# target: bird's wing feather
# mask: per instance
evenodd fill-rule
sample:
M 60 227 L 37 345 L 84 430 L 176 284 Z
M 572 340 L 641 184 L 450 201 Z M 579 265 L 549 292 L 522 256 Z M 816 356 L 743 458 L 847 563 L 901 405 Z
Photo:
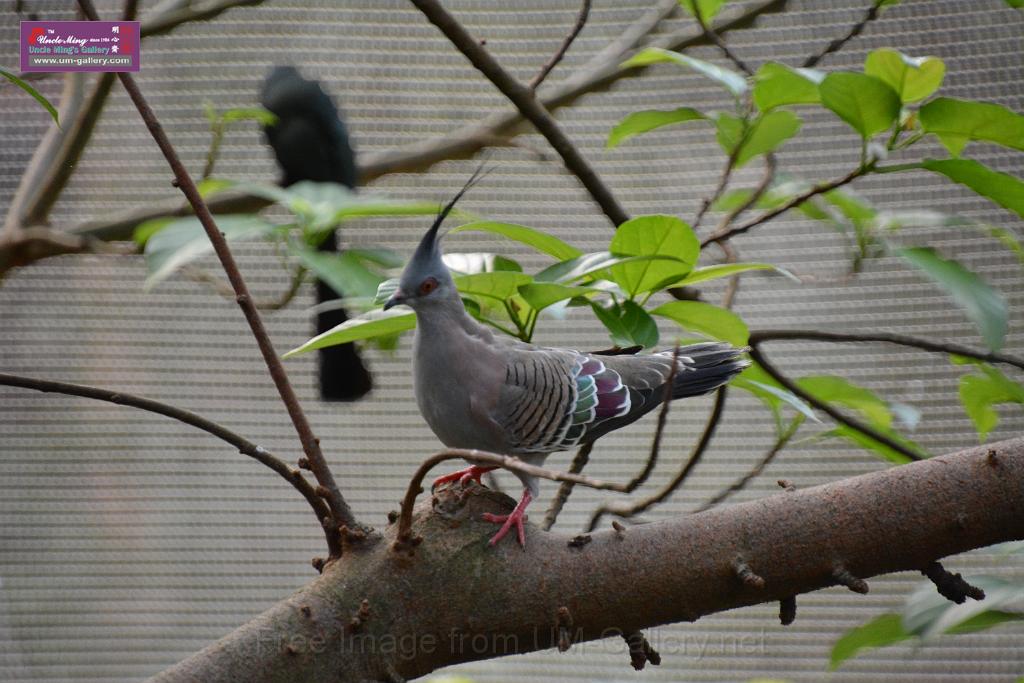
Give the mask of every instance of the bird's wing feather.
M 570 448 L 581 442 L 592 427 L 606 420 L 622 416 L 630 410 L 631 394 L 618 373 L 608 368 L 601 358 L 568 350 L 518 347 L 509 349 L 504 385 L 501 389 L 495 419 L 505 432 L 511 447 L 519 453 L 545 453 Z

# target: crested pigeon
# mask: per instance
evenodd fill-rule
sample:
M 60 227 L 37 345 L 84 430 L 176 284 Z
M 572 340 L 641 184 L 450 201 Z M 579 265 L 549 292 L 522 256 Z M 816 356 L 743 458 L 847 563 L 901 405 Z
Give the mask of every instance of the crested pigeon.
M 750 364 L 740 357 L 744 350 L 719 342 L 701 343 L 651 355 L 597 355 L 569 349 L 543 347 L 496 334 L 468 314 L 451 275 L 442 259 L 438 231 L 445 218 L 476 176 L 444 207 L 419 244 L 384 309 L 404 303 L 415 311 L 417 319 L 414 342 L 414 389 L 419 410 L 432 431 L 447 447 L 480 450 L 514 456 L 539 467 L 550 453 L 574 448 L 633 422 L 663 403 L 668 379 L 672 377 L 671 399 L 699 396 L 719 388 Z M 525 547 L 525 509 L 539 493 L 537 478 L 516 472 L 524 487 L 520 501 L 509 515 L 484 514 L 484 520 L 502 525 L 489 542 L 493 546 L 515 527 L 519 543 Z M 473 465 L 434 480 L 434 486 L 453 481 L 465 484 L 496 468 Z M 676 373 L 672 373 L 673 357 L 677 358 Z

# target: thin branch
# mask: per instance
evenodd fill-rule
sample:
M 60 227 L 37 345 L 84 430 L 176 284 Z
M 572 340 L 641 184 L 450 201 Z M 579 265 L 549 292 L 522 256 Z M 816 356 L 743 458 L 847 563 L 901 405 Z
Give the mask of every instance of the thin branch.
M 595 489 L 625 492 L 625 485 L 597 480 L 586 476 L 549 470 L 526 463 L 517 458 L 474 449 L 446 449 L 424 460 L 410 481 L 402 503 L 398 531 L 398 539 L 403 542 L 409 540 L 413 510 L 416 498 L 422 490 L 422 484 L 427 472 L 441 462 L 454 459 L 463 459 L 472 464 L 497 467 L 539 478 L 560 482 L 569 482 Z
M 610 63 L 618 63 L 626 53 L 634 48 L 647 36 L 654 32 L 663 21 L 673 15 L 679 8 L 678 0 L 661 0 L 656 5 L 644 13 L 617 37 L 589 59 L 587 63 L 579 71 L 585 73 L 603 69 Z
M 742 59 L 740 59 L 706 21 L 703 17 L 697 0 L 692 0 L 691 5 L 694 16 L 703 33 L 723 54 L 728 59 L 741 71 L 748 76 L 753 76 L 753 72 Z
M 763 471 L 785 447 L 791 440 L 798 430 L 802 420 L 795 419 L 783 433 L 777 438 L 775 442 L 758 462 L 750 471 L 727 488 L 720 492 L 693 511 L 695 513 L 703 512 L 721 503 L 735 493 L 740 491 L 751 481 L 760 475 Z
M 552 528 L 573 490 L 574 486 L 572 482 L 562 482 L 547 511 L 541 527 L 546 531 Z M 568 472 L 572 474 L 579 474 L 589 461 L 590 454 L 593 448 L 594 442 L 588 442 L 578 450 L 571 463 Z
M 185 7 L 164 13 L 141 22 L 140 33 L 143 38 L 167 33 L 182 25 L 196 21 L 204 21 L 212 19 L 232 8 L 262 4 L 263 0 L 212 0 L 207 2 L 191 2 Z
M 26 265 L 41 259 L 59 255 L 93 253 L 124 254 L 136 253 L 134 249 L 126 249 L 90 237 L 48 229 L 43 227 L 30 227 L 19 230 L 9 237 L 0 237 L 0 280 L 13 268 Z
M 591 0 L 583 0 L 574 25 L 570 33 L 566 36 L 558 49 L 555 53 L 542 67 L 530 82 L 528 86 L 530 90 L 535 91 L 538 86 L 544 81 L 557 64 L 561 61 L 576 38 L 585 26 L 591 7 Z
M 300 290 L 307 272 L 304 266 L 297 266 L 293 272 L 287 289 L 275 299 L 255 299 L 255 307 L 261 311 L 274 311 L 283 309 L 293 300 Z M 218 276 L 200 267 L 189 264 L 181 268 L 182 274 L 195 282 L 205 285 L 225 299 L 234 300 L 236 295 L 229 282 Z
M 724 233 L 737 217 L 755 205 L 764 195 L 771 186 L 774 180 L 776 171 L 776 156 L 770 152 L 764 155 L 765 171 L 761 180 L 750 196 L 739 205 L 726 213 L 720 220 L 712 234 Z
M 869 23 L 878 17 L 883 1 L 881 0 L 875 0 L 872 5 L 866 12 L 863 18 L 858 22 L 843 36 L 830 42 L 822 51 L 810 56 L 803 62 L 802 67 L 809 68 L 816 66 L 825 56 L 838 52 L 845 44 L 860 34 Z
M 309 503 L 321 524 L 330 520 L 330 511 L 324 501 L 298 469 L 293 468 L 260 446 L 216 423 L 189 411 L 146 398 L 118 391 L 113 391 L 87 386 L 0 373 L 0 385 L 17 387 L 47 393 L 56 393 L 93 399 L 135 408 L 164 416 L 199 429 L 234 446 L 239 452 L 252 458 L 271 469 L 291 484 Z M 333 554 L 340 549 L 337 529 L 325 528 L 327 543 Z
M 534 96 L 533 92 L 508 73 L 490 54 L 437 0 L 410 0 L 414 5 L 444 34 L 461 53 L 503 93 L 549 142 L 562 158 L 567 169 L 577 177 L 612 223 L 617 226 L 628 220 L 628 216 L 609 189 L 565 134 L 552 116 Z
M 194 182 L 185 168 L 152 109 L 146 101 L 130 73 L 119 72 L 118 76 L 165 157 L 175 176 L 178 186 L 185 195 L 208 236 L 236 294 L 237 301 L 245 316 L 272 378 L 297 432 L 312 472 L 323 489 L 332 513 L 334 523 L 355 528 L 359 526 L 350 508 L 341 495 L 333 476 L 310 425 L 304 414 L 281 361 L 267 332 L 225 238 L 214 221 Z M 78 0 L 88 19 L 97 20 L 96 12 L 91 0 Z
M 750 339 L 749 356 L 755 361 L 776 381 L 789 391 L 810 405 L 823 411 L 831 417 L 838 423 L 860 432 L 873 440 L 902 455 L 910 460 L 921 460 L 922 456 L 904 445 L 855 418 L 846 416 L 827 402 L 818 399 L 804 390 L 774 367 L 760 351 L 760 340 Z
M 51 167 L 63 144 L 71 132 L 70 127 L 60 128 L 51 124 L 37 146 L 27 166 L 9 203 L 3 228 L 0 232 L 0 236 L 12 240 L 24 226 L 22 220 L 25 208 Z M 58 107 L 60 120 L 67 121 L 76 119 L 83 105 L 86 73 L 64 73 L 64 85 Z
M 507 138 L 517 133 L 524 119 L 519 110 L 496 112 L 473 125 L 461 126 L 453 133 L 400 149 L 368 155 L 359 166 L 360 184 L 365 185 L 377 178 L 394 173 L 423 172 L 442 161 L 460 158 L 469 158 L 484 147 L 507 143 Z M 645 72 L 647 67 L 620 68 L 621 52 L 602 52 L 603 61 L 595 59 L 550 90 L 541 100 L 548 112 L 569 106 L 584 95 L 609 88 L 620 79 L 635 77 Z M 147 220 L 169 215 L 188 215 L 190 208 L 175 201 L 168 201 L 146 209 L 133 209 L 112 219 L 90 220 L 74 227 L 72 232 L 87 234 L 102 240 L 119 240 L 130 239 L 134 227 Z M 678 6 L 674 0 L 663 1 L 626 31 L 621 38 L 610 46 L 624 51 L 629 49 L 643 37 L 642 29 L 650 32 Z M 258 211 L 269 204 L 268 200 L 250 195 L 226 192 L 213 198 L 208 204 L 214 214 Z M 714 27 L 718 34 L 752 27 L 761 15 L 785 9 L 788 0 L 767 0 Z M 682 33 L 659 38 L 652 45 L 678 51 L 707 43 L 707 38 L 701 33 L 688 30 Z
M 98 77 L 82 105 L 77 111 L 58 149 L 41 181 L 33 190 L 20 219 L 23 225 L 29 225 L 45 223 L 51 210 L 72 176 L 97 124 L 115 79 L 115 73 L 101 73 Z
M 657 492 L 648 497 L 632 503 L 606 503 L 599 507 L 593 514 L 588 526 L 588 531 L 593 531 L 606 513 L 627 518 L 640 514 L 670 497 L 685 481 L 702 458 L 713 437 L 725 407 L 727 395 L 727 387 L 723 387 L 717 391 L 711 413 L 700 438 L 695 445 L 683 467 L 670 482 Z
M 813 330 L 757 330 L 750 333 L 751 345 L 768 341 L 795 340 L 802 340 L 828 342 L 853 343 L 879 342 L 915 348 L 931 352 L 958 355 L 990 363 L 1012 365 L 1024 371 L 1024 359 L 1000 353 L 981 352 L 957 344 L 927 340 L 902 335 L 887 333 L 838 333 Z
M 784 204 L 761 215 L 741 225 L 719 232 L 714 233 L 703 240 L 701 244 L 702 248 L 711 243 L 730 239 L 744 233 L 757 226 L 767 222 L 812 198 L 816 196 L 841 187 L 866 174 L 873 170 L 873 164 L 861 166 L 842 177 L 822 184 L 816 185 L 805 192 L 791 199 Z

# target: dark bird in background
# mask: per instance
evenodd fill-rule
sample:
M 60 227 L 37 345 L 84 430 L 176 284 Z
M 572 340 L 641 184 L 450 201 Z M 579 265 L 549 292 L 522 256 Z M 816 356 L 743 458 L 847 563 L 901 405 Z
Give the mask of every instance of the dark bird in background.
M 293 66 L 278 66 L 273 69 L 265 80 L 260 97 L 262 106 L 277 116 L 277 123 L 264 129 L 268 143 L 272 147 L 283 173 L 282 184 L 288 186 L 300 181 L 335 182 L 352 189 L 356 188 L 358 177 L 355 155 L 347 130 L 335 105 L 317 81 L 305 79 Z M 373 381 L 354 344 L 350 343 L 319 349 L 319 381 L 321 398 L 326 401 L 350 401 L 358 399 L 370 391 Z M 318 313 L 315 333 L 320 334 L 349 319 L 347 312 L 341 308 Z M 317 280 L 317 303 L 324 303 L 344 296 L 322 281 Z M 331 231 L 317 248 L 324 252 L 338 252 L 337 233 Z

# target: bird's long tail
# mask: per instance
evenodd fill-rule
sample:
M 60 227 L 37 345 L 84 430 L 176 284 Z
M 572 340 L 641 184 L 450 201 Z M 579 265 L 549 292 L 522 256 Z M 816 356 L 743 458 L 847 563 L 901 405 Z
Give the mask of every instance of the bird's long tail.
M 679 348 L 679 358 L 689 358 L 693 363 L 684 363 L 676 373 L 673 383 L 673 399 L 697 396 L 708 393 L 727 383 L 751 363 L 741 356 L 747 351 L 723 342 L 709 342 Z M 665 355 L 672 355 L 671 351 Z

